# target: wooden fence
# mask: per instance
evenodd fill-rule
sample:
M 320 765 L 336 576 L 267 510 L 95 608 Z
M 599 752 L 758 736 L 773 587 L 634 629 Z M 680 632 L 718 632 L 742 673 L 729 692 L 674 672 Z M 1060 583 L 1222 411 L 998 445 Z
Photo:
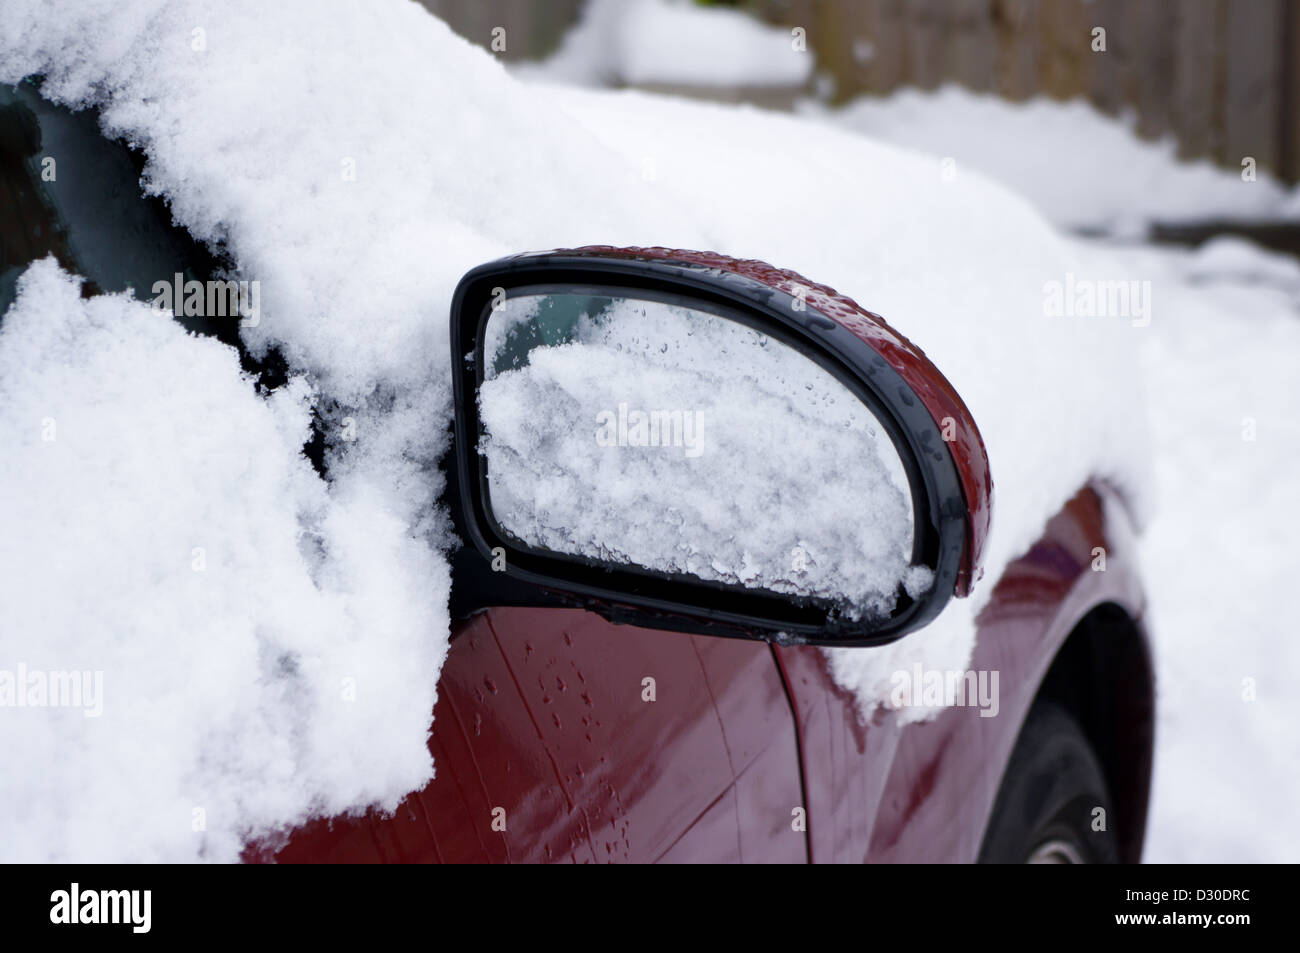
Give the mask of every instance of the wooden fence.
M 771 22 L 806 28 L 821 69 L 834 80 L 834 97 L 841 101 L 864 93 L 885 94 L 903 85 L 931 89 L 948 81 L 1015 100 L 1041 95 L 1060 99 L 1084 97 L 1112 115 L 1127 107 L 1136 112 L 1140 134 L 1150 138 L 1173 134 L 1185 158 L 1205 157 L 1236 169 L 1247 155 L 1288 181 L 1300 180 L 1300 2 L 1296 0 L 752 0 L 747 4 Z
M 931 89 L 948 82 L 1018 100 L 1040 95 L 1062 99 L 1082 96 L 1110 114 L 1132 108 L 1144 137 L 1173 135 L 1184 158 L 1207 157 L 1229 168 L 1240 168 L 1244 156 L 1292 183 L 1300 179 L 1300 0 L 738 0 L 737 4 L 776 24 L 804 27 L 822 73 L 831 78 L 837 102 L 863 94 L 885 94 L 903 85 Z M 506 58 L 537 57 L 550 51 L 581 11 L 582 0 L 419 0 L 467 37 L 488 47 L 494 26 L 507 28 Z M 1104 50 L 1095 50 L 1098 30 L 1104 30 Z

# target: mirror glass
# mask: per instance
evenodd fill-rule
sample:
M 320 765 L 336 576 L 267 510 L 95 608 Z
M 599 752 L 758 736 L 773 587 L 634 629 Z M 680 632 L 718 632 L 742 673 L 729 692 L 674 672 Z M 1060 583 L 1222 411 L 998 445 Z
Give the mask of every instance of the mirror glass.
M 850 618 L 889 614 L 901 588 L 918 597 L 932 582 L 928 568 L 911 566 L 913 528 L 911 491 L 897 450 L 873 412 L 834 376 L 796 349 L 730 318 L 681 300 L 652 300 L 649 292 L 591 288 L 590 292 L 519 289 L 494 303 L 483 330 L 484 379 L 479 389 L 480 451 L 486 457 L 488 509 L 504 535 L 528 547 L 601 565 L 691 576 L 723 585 L 832 600 Z

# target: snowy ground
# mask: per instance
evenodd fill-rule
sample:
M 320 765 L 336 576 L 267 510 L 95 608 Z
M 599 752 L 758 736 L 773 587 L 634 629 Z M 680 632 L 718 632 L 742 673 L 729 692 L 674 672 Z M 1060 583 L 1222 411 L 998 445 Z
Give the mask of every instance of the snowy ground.
M 1247 274 L 1211 273 L 1205 264 L 1217 255 L 1179 250 L 1136 248 L 1109 252 L 1152 281 L 1153 321 L 1141 335 L 1156 456 L 1156 513 L 1143 538 L 1143 567 L 1157 652 L 1158 716 L 1156 770 L 1146 860 L 1295 862 L 1300 856 L 1300 708 L 1300 650 L 1287 596 L 1300 568 L 1294 532 L 1300 507 L 1300 371 L 1300 266 L 1291 263 L 1289 288 L 1271 285 Z M 1255 252 L 1263 270 L 1276 263 Z

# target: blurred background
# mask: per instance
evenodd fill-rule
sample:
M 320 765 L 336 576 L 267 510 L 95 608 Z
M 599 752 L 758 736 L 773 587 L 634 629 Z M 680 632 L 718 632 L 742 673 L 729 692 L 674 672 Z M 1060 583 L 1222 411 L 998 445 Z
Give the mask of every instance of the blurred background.
M 671 18 L 674 6 L 727 9 L 777 27 L 804 29 L 812 62 L 804 75 L 792 74 L 779 59 L 755 63 L 752 73 L 722 82 L 692 81 L 689 63 L 674 64 L 672 43 L 665 45 L 664 76 L 639 76 L 610 49 L 606 78 L 610 85 L 641 86 L 725 101 L 750 101 L 772 108 L 789 108 L 806 94 L 838 105 L 864 94 L 882 96 L 904 87 L 930 91 L 949 83 L 1016 102 L 1040 96 L 1061 100 L 1082 98 L 1107 115 L 1132 114 L 1138 134 L 1149 139 L 1171 136 L 1182 159 L 1207 159 L 1235 169 L 1246 155 L 1280 179 L 1293 184 L 1300 176 L 1300 3 L 1289 0 L 806 0 L 611 0 L 420 0 L 465 38 L 491 48 L 494 28 L 505 29 L 505 48 L 493 51 L 510 61 L 537 61 L 556 55 L 566 34 L 585 18 L 599 20 L 612 35 L 616 19 L 636 20 L 654 13 Z M 675 66 L 684 74 L 676 82 L 670 77 Z

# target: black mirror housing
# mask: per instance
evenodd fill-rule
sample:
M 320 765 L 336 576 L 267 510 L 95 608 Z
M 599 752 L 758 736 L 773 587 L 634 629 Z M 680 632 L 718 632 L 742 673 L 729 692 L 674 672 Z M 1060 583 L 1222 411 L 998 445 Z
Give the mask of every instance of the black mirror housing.
M 923 354 L 878 318 L 824 287 L 762 263 L 682 250 L 590 248 L 524 254 L 478 266 L 462 277 L 453 297 L 450 324 L 455 405 L 455 474 L 460 509 L 456 522 L 471 548 L 458 561 L 474 564 L 478 608 L 492 604 L 577 605 L 617 622 L 670 630 L 821 645 L 862 646 L 889 643 L 933 620 L 954 594 L 965 595 L 978 574 L 978 557 L 991 515 L 991 485 L 982 440 L 961 399 Z M 484 378 L 484 330 L 492 308 L 513 292 L 534 287 L 575 289 L 588 293 L 616 290 L 706 307 L 789 346 L 837 378 L 876 415 L 896 447 L 913 494 L 912 564 L 930 569 L 934 584 L 917 598 L 901 590 L 888 617 L 851 617 L 826 600 L 742 589 L 682 574 L 598 564 L 530 547 L 500 529 L 488 505 L 486 460 L 479 450 L 483 432 L 477 397 Z M 491 576 L 501 581 L 509 602 L 491 602 Z

